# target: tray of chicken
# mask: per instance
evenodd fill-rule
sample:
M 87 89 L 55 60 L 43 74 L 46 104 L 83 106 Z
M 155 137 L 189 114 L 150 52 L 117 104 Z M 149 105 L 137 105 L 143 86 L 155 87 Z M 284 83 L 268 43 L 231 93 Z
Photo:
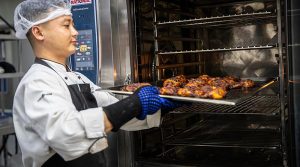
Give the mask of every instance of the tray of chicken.
M 196 78 L 191 78 L 187 79 L 184 75 L 179 75 L 154 84 L 146 83 L 135 83 L 127 85 L 112 87 L 107 90 L 108 91 L 116 94 L 127 95 L 131 94 L 140 87 L 150 85 L 157 86 L 159 90 L 161 97 L 168 98 L 176 100 L 192 102 L 204 102 L 209 103 L 231 105 L 235 105 L 244 98 L 249 97 L 255 94 L 274 83 L 277 79 L 272 79 L 260 81 L 256 81 L 249 79 L 242 79 L 231 76 L 219 77 L 213 77 L 206 75 L 201 75 Z

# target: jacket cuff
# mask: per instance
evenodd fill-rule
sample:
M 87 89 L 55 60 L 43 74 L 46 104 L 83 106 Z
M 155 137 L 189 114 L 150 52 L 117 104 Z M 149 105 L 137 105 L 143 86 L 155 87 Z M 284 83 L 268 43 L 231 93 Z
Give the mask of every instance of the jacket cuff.
M 103 112 L 97 108 L 92 108 L 90 109 L 89 109 L 79 112 L 81 115 L 83 119 L 84 126 L 87 138 L 91 139 L 98 138 L 105 136 L 106 136 L 105 132 L 104 121 Z

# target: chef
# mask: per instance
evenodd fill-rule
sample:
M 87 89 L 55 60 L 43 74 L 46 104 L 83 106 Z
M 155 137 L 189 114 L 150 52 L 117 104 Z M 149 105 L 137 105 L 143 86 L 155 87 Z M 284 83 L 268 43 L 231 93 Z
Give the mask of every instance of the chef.
M 126 130 L 137 130 L 159 126 L 160 120 L 160 108 L 172 108 L 176 106 L 173 102 L 169 101 L 158 96 L 158 91 L 155 87 L 149 86 L 140 88 L 132 95 L 119 101 L 113 96 L 106 92 L 96 91 L 100 88 L 91 82 L 88 78 L 81 74 L 73 71 L 66 64 L 68 57 L 76 51 L 76 38 L 78 33 L 74 27 L 69 0 L 27 0 L 22 2 L 16 7 L 14 15 L 14 21 L 17 39 L 28 39 L 33 49 L 36 58 L 34 63 L 22 79 L 19 84 L 15 94 L 13 106 L 13 118 L 15 130 L 20 146 L 22 153 L 23 167 L 104 167 L 106 162 L 103 154 L 103 150 L 108 147 L 106 134 L 111 131 L 118 131 L 120 128 Z

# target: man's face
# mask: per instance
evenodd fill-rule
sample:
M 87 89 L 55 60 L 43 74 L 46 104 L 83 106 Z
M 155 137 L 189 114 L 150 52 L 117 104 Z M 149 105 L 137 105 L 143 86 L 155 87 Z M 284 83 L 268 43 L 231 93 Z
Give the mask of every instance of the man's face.
M 55 53 L 55 55 L 60 56 L 67 57 L 74 53 L 76 49 L 76 46 L 77 40 L 76 40 L 78 33 L 74 27 L 74 24 L 71 16 L 62 16 L 41 25 L 43 30 L 44 39 L 43 43 L 45 47 Z

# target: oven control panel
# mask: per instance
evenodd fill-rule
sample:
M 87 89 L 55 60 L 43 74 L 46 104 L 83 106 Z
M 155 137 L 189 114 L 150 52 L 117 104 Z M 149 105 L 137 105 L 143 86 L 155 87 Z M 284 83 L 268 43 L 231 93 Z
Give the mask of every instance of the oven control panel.
M 76 52 L 70 57 L 70 65 L 73 71 L 77 71 L 83 74 L 89 78 L 93 82 L 97 85 L 98 75 L 98 66 L 99 68 L 98 59 L 98 39 L 96 19 L 96 0 L 83 0 L 85 1 L 70 0 L 72 7 L 72 15 L 75 27 L 78 32 Z
M 75 59 L 75 70 L 78 71 L 90 71 L 95 69 L 94 60 L 93 55 L 94 55 L 93 50 L 94 46 L 93 43 L 93 39 L 92 30 L 91 29 L 89 30 L 80 30 L 78 31 L 79 33 L 77 40 L 77 46 L 76 51 L 74 55 Z

